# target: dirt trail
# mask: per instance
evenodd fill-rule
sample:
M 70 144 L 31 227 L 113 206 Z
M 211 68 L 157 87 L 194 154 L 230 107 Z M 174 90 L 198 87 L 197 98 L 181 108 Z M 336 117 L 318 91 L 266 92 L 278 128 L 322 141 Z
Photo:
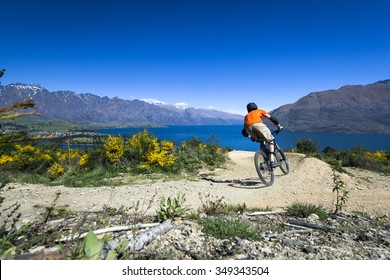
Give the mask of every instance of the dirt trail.
M 184 194 L 187 200 L 186 205 L 195 209 L 201 206 L 200 193 L 203 198 L 209 193 L 213 200 L 224 197 L 223 201 L 230 204 L 240 204 L 244 203 L 248 206 L 267 207 L 274 209 L 282 209 L 295 202 L 310 203 L 323 206 L 329 209 L 334 209 L 334 203 L 335 195 L 332 191 L 334 185 L 331 168 L 325 163 L 315 158 L 307 158 L 303 155 L 287 153 L 290 166 L 290 174 L 284 175 L 277 169 L 274 185 L 266 188 L 258 178 L 253 161 L 254 153 L 245 151 L 231 151 L 229 155 L 232 161 L 228 168 L 216 170 L 212 173 L 205 173 L 196 180 L 184 180 L 163 182 L 157 181 L 145 181 L 128 185 L 113 187 L 83 188 L 67 188 L 62 186 L 52 187 L 28 184 L 9 184 L 3 194 L 6 206 L 16 202 L 21 203 L 22 219 L 31 220 L 38 216 L 43 210 L 35 205 L 48 206 L 53 202 L 56 192 L 61 191 L 61 195 L 57 205 L 68 205 L 72 209 L 78 211 L 95 211 L 100 209 L 105 205 L 113 207 L 131 207 L 140 201 L 140 208 L 150 211 L 155 211 L 161 196 L 176 197 L 179 193 Z M 347 169 L 352 175 L 342 174 L 342 179 L 348 186 L 350 198 L 344 211 L 348 212 L 357 211 L 378 215 L 390 215 L 390 177 L 363 170 Z M 146 205 L 154 198 L 151 209 Z

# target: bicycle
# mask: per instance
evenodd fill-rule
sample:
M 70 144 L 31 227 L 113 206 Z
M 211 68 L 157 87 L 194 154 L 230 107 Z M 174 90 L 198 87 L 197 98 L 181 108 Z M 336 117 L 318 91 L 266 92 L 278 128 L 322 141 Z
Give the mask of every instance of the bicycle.
M 268 148 L 269 144 L 267 141 L 261 140 L 255 141 L 260 143 L 260 150 L 255 153 L 254 160 L 257 173 L 260 179 L 266 186 L 270 186 L 273 184 L 275 175 L 274 176 L 274 171 L 278 166 L 285 175 L 289 173 L 289 165 L 286 157 L 284 152 L 276 142 L 274 138 L 274 154 L 275 158 L 274 165 L 272 164 Z M 272 132 L 273 135 L 279 134 L 281 130 L 277 130 Z

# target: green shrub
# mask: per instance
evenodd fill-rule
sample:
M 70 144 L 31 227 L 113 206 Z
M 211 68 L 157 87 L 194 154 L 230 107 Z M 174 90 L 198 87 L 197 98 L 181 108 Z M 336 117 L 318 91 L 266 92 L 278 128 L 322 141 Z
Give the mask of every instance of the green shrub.
M 236 214 L 242 214 L 247 211 L 249 210 L 246 204 L 244 203 L 241 204 L 231 205 L 230 204 L 226 206 L 226 213 L 229 214 L 229 213 Z
M 47 223 L 50 219 L 69 214 L 67 207 L 57 207 L 56 202 L 60 194 L 57 194 L 56 198 L 50 206 L 46 208 L 42 216 L 42 220 L 27 223 L 20 226 L 18 225 L 21 215 L 18 211 L 20 204 L 16 203 L 7 208 L 2 207 L 1 212 L 4 218 L 0 228 L 0 258 L 5 259 L 9 257 L 11 253 L 18 255 L 26 252 L 30 249 L 36 246 L 53 246 L 55 240 L 61 237 L 61 232 L 54 228 L 48 227 Z
M 308 218 L 311 214 L 315 214 L 321 219 L 319 220 L 324 220 L 328 217 L 328 213 L 327 212 L 323 207 L 308 203 L 309 204 L 301 203 L 294 203 L 294 204 L 288 207 L 287 208 L 287 214 L 295 217 L 304 218 Z
M 93 231 L 89 231 L 81 244 L 76 242 L 77 243 L 72 244 L 71 251 L 70 259 L 83 260 L 102 260 L 100 259 L 109 260 L 116 260 L 120 258 L 124 254 L 128 241 L 123 241 L 114 249 L 107 251 L 104 247 L 110 239 L 110 235 L 104 235 L 100 241 L 96 235 Z
M 390 174 L 390 152 L 386 151 L 382 151 L 370 152 L 362 147 L 357 146 L 350 149 L 346 149 L 339 151 L 332 149 L 328 149 L 324 151 L 323 157 L 325 161 L 332 165 L 334 169 L 340 172 L 344 171 L 341 167 L 352 167 L 361 168 L 378 172 L 382 172 L 386 174 Z
M 349 198 L 349 192 L 346 185 L 342 179 L 341 179 L 339 174 L 337 174 L 334 169 L 333 172 L 333 181 L 335 185 L 334 184 L 333 192 L 336 192 L 336 198 L 335 209 L 334 213 L 337 213 L 342 210 L 345 206 Z
M 202 206 L 199 210 L 199 212 L 203 213 L 209 216 L 217 215 L 222 214 L 226 214 L 227 206 L 225 202 L 223 202 L 224 197 L 219 198 L 214 200 L 210 193 L 204 195 L 204 199 L 202 193 L 199 193 L 199 197 L 201 201 Z
M 20 203 L 16 203 L 6 208 L 1 207 L 1 213 L 0 215 L 3 222 L 0 227 L 0 259 L 7 259 L 12 252 L 16 251 L 17 247 L 15 245 L 19 237 L 20 228 L 17 227 L 17 222 L 19 221 L 21 214 L 17 212 L 20 207 Z M 0 206 L 2 206 L 4 198 L 1 197 Z
M 88 172 L 79 173 L 68 170 L 64 175 L 60 177 L 53 183 L 58 184 L 62 184 L 68 187 L 95 187 L 103 185 L 110 185 L 108 179 L 113 177 L 116 174 L 108 171 L 102 167 L 98 167 Z
M 176 170 L 180 171 L 182 170 L 186 171 L 190 173 L 194 173 L 202 167 L 201 151 L 205 146 L 202 141 L 195 137 L 194 136 L 191 140 L 183 141 L 180 145 L 175 151 L 175 155 L 177 159 L 175 166 Z
M 218 146 L 218 140 L 215 139 L 215 137 L 211 136 L 206 143 L 194 136 L 191 140 L 183 141 L 181 144 L 175 151 L 175 155 L 176 159 L 175 166 L 176 171 L 180 171 L 182 170 L 191 173 L 196 173 L 200 169 L 204 167 L 211 168 L 221 167 L 226 162 L 228 158 L 226 152 L 226 150 Z
M 219 239 L 230 239 L 236 237 L 243 239 L 258 241 L 263 239 L 256 231 L 249 222 L 238 218 L 228 218 L 224 219 L 219 217 L 207 217 L 209 218 L 200 219 L 199 222 L 202 228 L 201 231 L 212 236 Z
M 9 181 L 9 176 L 4 175 L 6 174 L 0 173 L 0 192 L 2 188 L 6 186 L 7 182 L 8 184 L 10 180 Z
M 320 143 L 312 141 L 309 137 L 308 137 L 302 139 L 298 139 L 296 146 L 297 149 L 296 149 L 298 153 L 302 153 L 308 155 L 316 155 L 318 154 L 319 144 Z
M 202 160 L 207 166 L 212 167 L 217 167 L 221 166 L 225 163 L 227 159 L 226 155 L 226 151 L 221 147 L 219 145 L 220 140 L 216 138 L 214 134 L 212 134 L 210 138 L 208 138 L 206 142 L 206 146 L 203 150 L 202 156 Z
M 182 195 L 179 194 L 177 198 L 173 198 L 169 197 L 168 198 L 162 197 L 160 203 L 159 209 L 157 211 L 157 219 L 161 222 L 170 219 L 174 220 L 175 218 L 182 217 L 184 216 L 187 210 L 188 209 L 184 207 L 184 204 L 186 200 L 184 194 Z

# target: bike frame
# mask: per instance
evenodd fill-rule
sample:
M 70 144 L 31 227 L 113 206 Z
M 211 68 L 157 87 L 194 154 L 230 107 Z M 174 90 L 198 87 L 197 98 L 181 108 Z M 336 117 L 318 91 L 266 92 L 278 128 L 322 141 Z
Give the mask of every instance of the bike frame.
M 272 141 L 274 141 L 274 149 L 276 149 L 277 145 L 275 137 L 274 139 L 270 141 L 264 140 L 257 140 L 256 142 L 260 143 L 260 149 L 264 152 L 265 152 L 268 157 L 269 157 L 269 143 Z M 276 130 L 270 133 L 273 135 L 279 134 L 279 133 L 283 130 Z
M 274 168 L 271 162 L 269 150 L 269 142 L 271 141 L 257 140 L 260 144 L 260 150 L 255 153 L 255 164 L 256 170 L 261 180 L 266 186 L 270 186 L 273 184 L 275 175 L 274 174 Z M 283 151 L 276 142 L 276 139 L 274 139 L 274 153 L 277 165 L 281 170 L 285 174 L 289 173 L 289 167 L 287 159 Z M 272 132 L 273 135 L 277 134 L 282 130 L 277 130 Z M 264 160 L 263 162 L 262 157 Z

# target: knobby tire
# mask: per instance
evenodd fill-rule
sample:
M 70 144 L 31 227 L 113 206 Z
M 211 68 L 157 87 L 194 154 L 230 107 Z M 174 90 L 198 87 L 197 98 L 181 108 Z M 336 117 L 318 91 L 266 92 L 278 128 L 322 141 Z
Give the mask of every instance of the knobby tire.
M 288 174 L 289 172 L 289 165 L 286 157 L 282 149 L 276 144 L 275 147 L 275 156 L 276 156 L 279 163 L 279 166 L 281 170 L 284 174 Z
M 260 150 L 255 153 L 255 157 L 254 158 L 256 170 L 258 175 L 260 179 L 266 186 L 270 186 L 273 184 L 274 180 L 274 175 L 273 168 L 269 161 L 267 156 L 264 152 Z

